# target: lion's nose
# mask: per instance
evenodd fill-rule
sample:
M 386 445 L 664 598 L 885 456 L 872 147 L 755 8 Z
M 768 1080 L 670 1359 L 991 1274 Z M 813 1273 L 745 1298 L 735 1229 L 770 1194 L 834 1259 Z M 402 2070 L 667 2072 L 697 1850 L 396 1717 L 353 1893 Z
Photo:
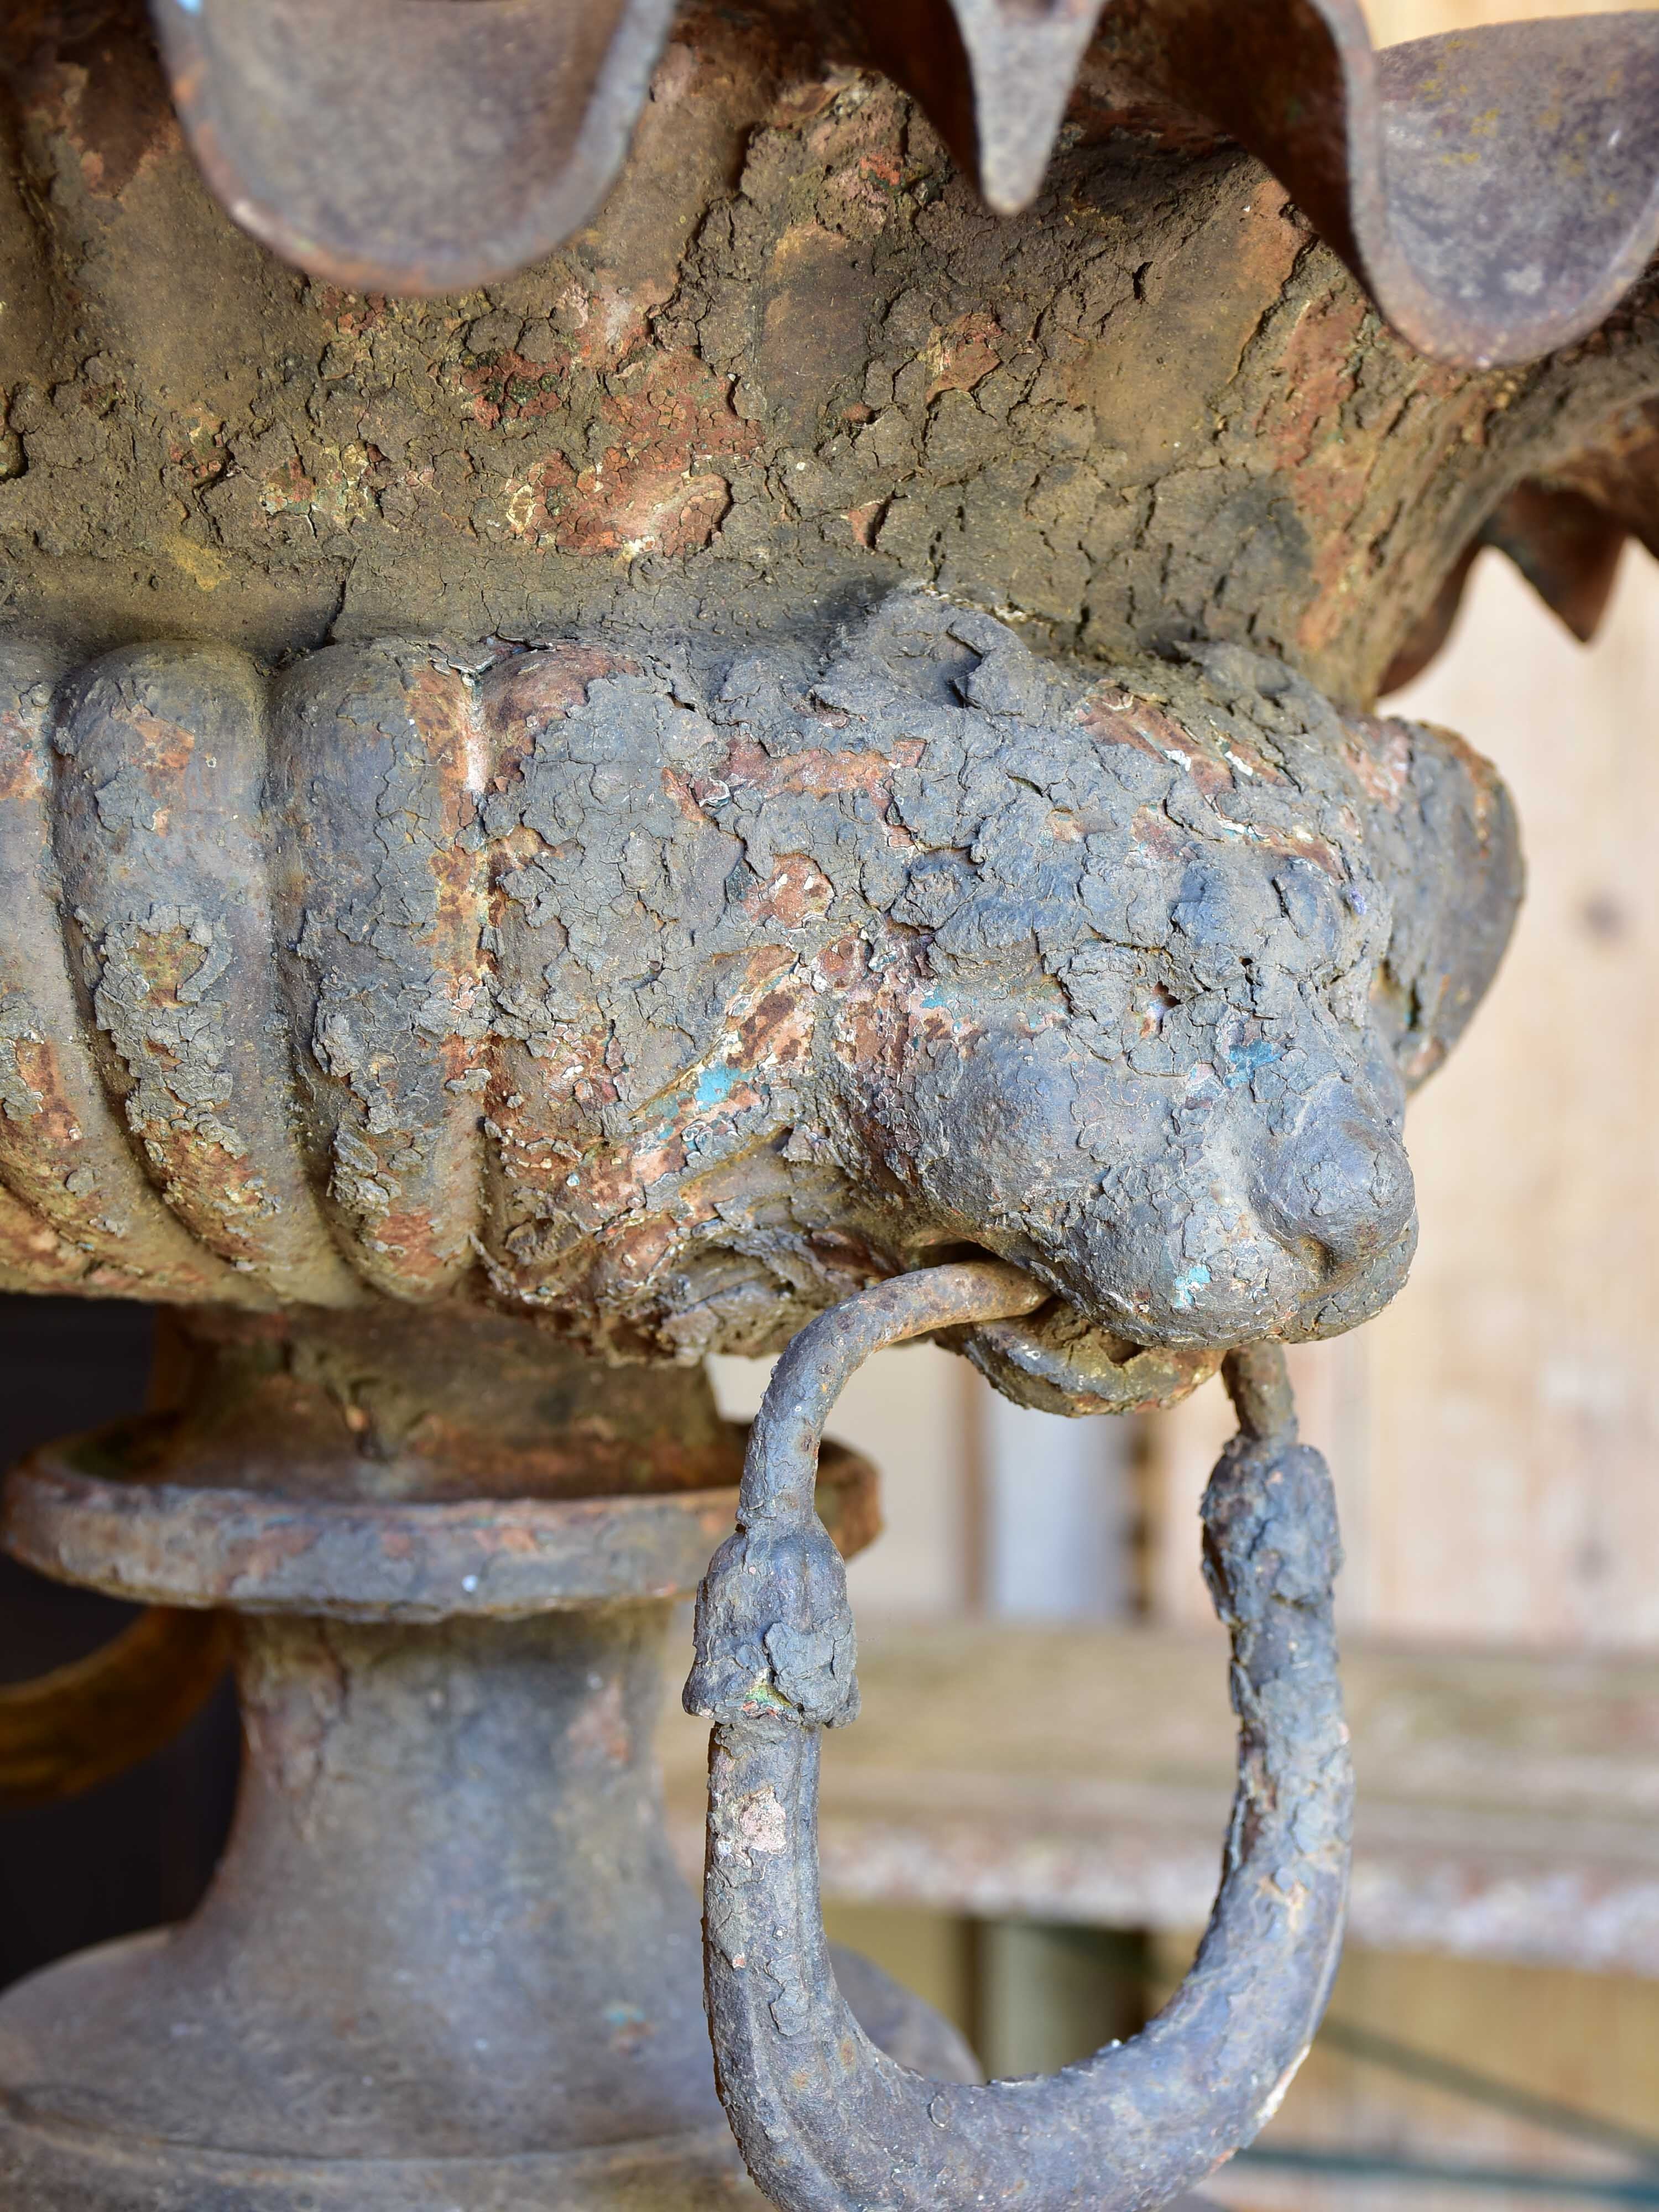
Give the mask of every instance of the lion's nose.
M 1312 1100 L 1295 1133 L 1273 1145 L 1256 1176 L 1255 1195 L 1262 1218 L 1273 1232 L 1291 1245 L 1318 1244 L 1334 1267 L 1345 1267 L 1370 1259 L 1393 1246 L 1409 1226 L 1414 1212 L 1414 1184 L 1403 1146 L 1385 1125 L 1357 1109 L 1339 1089 Z

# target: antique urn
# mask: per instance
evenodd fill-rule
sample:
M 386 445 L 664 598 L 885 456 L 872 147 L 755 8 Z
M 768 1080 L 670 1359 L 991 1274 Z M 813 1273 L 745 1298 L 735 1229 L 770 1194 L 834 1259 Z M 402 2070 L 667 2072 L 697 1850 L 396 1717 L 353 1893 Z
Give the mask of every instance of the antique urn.
M 247 1755 L 232 1844 L 194 1919 L 53 1966 L 0 1999 L 0 2204 L 53 2212 L 1150 2212 L 1196 2185 L 1269 2117 L 1316 2027 L 1340 1942 L 1352 1793 L 1330 1613 L 1340 1547 L 1324 1463 L 1297 1439 L 1281 1346 L 1362 1324 L 1403 1281 L 1415 1234 L 1404 1106 L 1456 1040 L 1498 964 L 1522 890 L 1517 824 L 1495 771 L 1458 738 L 1376 710 L 1444 638 L 1474 551 L 1500 544 L 1581 635 L 1595 625 L 1623 536 L 1659 527 L 1659 17 L 1515 26 L 1374 53 L 1353 0 L 27 0 L 1 28 L 0 1276 L 5 1288 L 153 1301 L 166 1316 L 152 1410 L 37 1453 L 9 1478 L 3 1541 L 31 1566 L 155 1608 L 97 1661 L 12 1699 L 0 1775 L 77 1787 L 173 1727 L 234 1650 Z M 923 1334 L 951 1345 L 1019 1402 L 1079 1417 L 1162 1408 L 1223 1369 L 1240 1419 L 1204 1506 L 1205 1567 L 1231 1640 L 1240 1777 L 1212 1925 L 1184 1989 L 1141 2036 L 1043 2081 L 985 2083 L 956 2032 L 869 1966 L 824 1946 L 814 1854 L 818 1736 L 858 1710 L 842 1559 L 878 1529 L 875 1471 L 821 1438 L 837 1389 L 878 1346 Z M 713 1730 L 703 1924 L 665 1846 L 652 1747 L 669 1656 Z M 716 1416 L 704 1357 L 784 1352 L 749 1438 Z M 675 1601 L 701 1587 L 695 1650 L 665 1650 Z

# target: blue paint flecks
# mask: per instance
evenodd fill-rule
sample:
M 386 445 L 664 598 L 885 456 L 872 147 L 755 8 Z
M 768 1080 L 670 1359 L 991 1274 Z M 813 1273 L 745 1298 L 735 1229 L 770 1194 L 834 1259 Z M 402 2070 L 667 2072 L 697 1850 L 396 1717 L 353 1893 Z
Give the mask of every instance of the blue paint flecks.
M 736 1085 L 738 1079 L 737 1072 L 724 1064 L 704 1070 L 699 1079 L 696 1093 L 696 1103 L 700 1109 L 709 1109 L 723 1103 Z
M 1190 1308 L 1199 1291 L 1208 1285 L 1212 1279 L 1210 1270 L 1202 1262 L 1194 1262 L 1175 1282 L 1172 1293 L 1175 1304 L 1182 1309 Z
M 1271 1063 L 1280 1056 L 1280 1048 L 1265 1040 L 1257 1040 L 1249 1044 L 1227 1050 L 1227 1073 L 1224 1079 L 1228 1089 L 1236 1089 L 1247 1083 L 1260 1068 Z

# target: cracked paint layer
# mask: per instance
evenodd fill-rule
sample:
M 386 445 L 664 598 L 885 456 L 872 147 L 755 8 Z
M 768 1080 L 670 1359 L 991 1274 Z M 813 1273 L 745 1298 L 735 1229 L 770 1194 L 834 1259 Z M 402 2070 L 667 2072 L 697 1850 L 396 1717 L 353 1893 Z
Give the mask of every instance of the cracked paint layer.
M 1036 657 L 1006 623 L 927 592 L 906 591 L 819 645 L 674 653 L 635 632 L 447 651 L 406 641 L 331 647 L 269 676 L 225 648 L 146 645 L 52 683 L 19 665 L 15 816 L 51 846 L 15 877 L 23 937 L 57 946 L 73 1003 L 21 969 L 0 1003 L 0 1178 L 53 1234 L 84 1246 L 176 1236 L 258 1304 L 486 1298 L 532 1311 L 613 1358 L 693 1359 L 711 1350 L 764 1351 L 859 1285 L 962 1247 L 1015 1260 L 1055 1294 L 1048 1314 L 973 1334 L 968 1347 L 1001 1388 L 1057 1409 L 1167 1403 L 1242 1337 L 1328 1333 L 1366 1316 L 1398 1286 L 1414 1235 L 1402 1102 L 1460 1031 L 1499 957 L 1520 887 L 1509 802 L 1488 767 L 1442 732 L 1337 711 L 1282 663 L 1234 646 L 1189 647 L 1105 669 Z M 95 1070 L 98 1091 L 68 1122 L 50 1073 L 68 1054 Z M 125 1288 L 162 1279 L 136 1245 Z

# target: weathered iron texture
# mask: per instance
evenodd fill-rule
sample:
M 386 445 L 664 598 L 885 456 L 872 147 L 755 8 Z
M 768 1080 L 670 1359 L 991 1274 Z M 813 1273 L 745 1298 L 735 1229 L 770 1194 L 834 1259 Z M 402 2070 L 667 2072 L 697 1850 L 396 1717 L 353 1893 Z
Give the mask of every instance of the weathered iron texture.
M 716 2101 L 699 1988 L 696 1905 L 663 1842 L 652 1753 L 668 1607 L 635 1603 L 524 1620 L 390 1627 L 289 1619 L 243 1625 L 238 1670 L 250 1755 L 233 1842 L 202 1912 L 184 1928 L 110 1948 L 36 1978 L 0 2004 L 0 2189 L 34 2212 L 422 2212 L 459 2203 L 477 2212 L 557 2205 L 562 2212 L 761 2212 Z M 949 2030 L 866 1965 L 845 1968 L 870 2030 L 912 2063 L 971 2079 L 971 2063 Z
M 716 2101 L 698 1987 L 697 1911 L 665 1844 L 653 1754 L 669 1601 L 702 1571 L 712 1528 L 731 1524 L 740 1439 L 718 1419 L 703 1376 L 609 1374 L 522 1322 L 404 1313 L 209 1323 L 177 1413 L 99 1432 L 12 1479 L 9 1539 L 48 1568 L 106 1589 L 130 1589 L 151 1538 L 183 1602 L 234 1608 L 248 1761 L 234 1838 L 205 1905 L 186 1927 L 115 1946 L 35 1978 L 0 2002 L 0 2195 L 35 2212 L 422 2212 L 458 2203 L 481 2212 L 556 2203 L 581 2212 L 729 2212 L 755 2203 Z M 909 2062 L 970 2079 L 971 2061 L 949 2029 L 857 1960 L 847 1968 L 868 2030 Z M 829 1511 L 849 1550 L 872 1534 L 868 1471 L 848 1459 Z M 220 1487 L 225 1455 L 252 1435 L 240 1496 Z M 657 1516 L 665 1541 L 617 1540 L 617 1515 L 639 1531 Z M 487 1494 L 458 1504 L 472 1456 Z M 195 1615 L 212 1639 L 222 1615 Z
M 15 933 L 5 950 L 0 1173 L 10 1194 L 9 1282 L 216 1298 L 263 1307 L 483 1297 L 536 1310 L 615 1358 L 775 1349 L 814 1310 L 946 1247 L 978 1246 L 1028 1267 L 1070 1312 L 978 1355 L 1015 1394 L 1103 1409 L 1168 1402 L 1243 1337 L 1346 1328 L 1393 1294 L 1413 1245 L 1413 1188 L 1399 1137 L 1405 1097 L 1456 1038 L 1500 957 L 1521 885 L 1509 802 L 1488 768 L 1441 732 L 1337 713 L 1279 663 L 1226 647 L 1104 672 L 1039 660 L 994 618 L 910 594 L 848 630 L 831 653 L 667 660 L 642 640 L 567 643 L 461 665 L 412 646 L 337 647 L 269 681 L 224 651 L 141 646 L 44 685 L 27 655 L 11 662 L 0 848 Z
M 1450 568 L 1440 592 L 1384 679 L 1383 690 L 1397 688 L 1428 663 L 1449 634 L 1475 555 L 1487 544 L 1505 553 L 1556 615 L 1582 643 L 1593 638 L 1610 601 L 1626 541 L 1631 537 L 1659 558 L 1659 420 L 1652 400 L 1616 410 L 1585 442 L 1545 473 L 1520 482 L 1489 516 Z
M 713 1719 L 703 1933 L 708 1996 L 720 2091 L 750 2172 L 781 2212 L 950 2212 L 1012 2205 L 1038 2212 L 1150 2212 L 1227 2159 L 1270 2118 L 1312 2040 L 1336 1966 L 1346 1889 L 1352 1791 L 1330 1608 L 1340 1553 L 1331 1483 L 1320 1455 L 1300 1444 L 1281 1350 L 1262 1344 L 1229 1354 L 1225 1370 L 1241 1431 L 1218 1464 L 1203 1505 L 1206 1575 L 1232 1641 L 1232 1695 L 1240 1722 L 1237 1793 L 1219 1893 L 1197 1961 L 1181 1990 L 1144 2033 L 1047 2078 L 962 2087 L 910 2072 L 874 2048 L 844 2002 L 824 1942 L 817 1894 L 817 1806 L 820 1730 L 857 1717 L 854 1637 L 842 1565 L 811 1503 L 817 1443 L 837 1392 L 871 1350 L 932 1328 L 1027 1311 L 1042 1290 L 1007 1267 L 969 1263 L 880 1285 L 810 1324 L 781 1360 L 750 1440 L 736 1534 L 716 1553 L 698 1599 L 696 1662 L 684 1692 L 688 1711 Z
M 1643 270 L 1659 238 L 1659 27 L 1640 14 L 1494 27 L 1375 54 L 1357 0 L 1129 0 L 1103 11 L 1100 0 L 822 0 L 817 8 L 779 5 L 805 69 L 824 54 L 883 68 L 917 96 L 994 209 L 1012 214 L 1035 199 L 1097 27 L 1108 61 L 1250 146 L 1291 191 L 1407 337 L 1428 355 L 1480 365 L 1532 359 L 1594 329 Z M 209 179 L 238 222 L 313 273 L 355 288 L 443 294 L 507 275 L 561 244 L 593 215 L 622 163 L 677 10 L 667 0 L 472 0 L 465 6 L 404 0 L 153 0 L 179 110 Z
M 478 1500 L 466 1504 L 307 1499 L 302 1509 L 292 1494 L 157 1481 L 143 1436 L 122 1439 L 118 1474 L 90 1474 L 61 1449 L 36 1454 L 10 1476 L 2 1534 L 12 1555 L 57 1577 L 161 1607 L 218 1602 L 250 1614 L 295 1613 L 328 1618 L 417 1622 L 439 1619 L 529 1617 L 549 1608 L 675 1595 L 692 1586 L 733 1515 L 732 1489 L 567 1499 Z M 818 1510 L 848 1553 L 872 1540 L 878 1528 L 870 1469 L 853 1455 L 831 1450 L 825 1460 Z M 185 1643 L 170 1612 L 156 1613 L 143 1644 L 137 1629 L 104 1656 L 99 1676 L 129 1680 L 133 1707 L 161 1675 L 162 1656 Z M 224 1653 L 192 1652 L 198 1671 L 218 1659 L 202 1691 L 222 1671 Z M 125 1709 L 103 1722 L 114 1759 Z M 174 1705 L 172 1721 L 153 1723 L 170 1734 L 187 1716 Z M 95 1456 L 107 1468 L 112 1455 L 100 1444 Z M 34 1687 L 44 1701 L 57 1677 Z M 153 1746 L 132 1743 L 133 1759 Z
M 632 630 L 677 659 L 688 641 L 762 653 L 778 638 L 828 651 L 837 626 L 908 580 L 1013 618 L 1038 652 L 1119 664 L 1185 642 L 1239 643 L 1285 660 L 1333 699 L 1363 708 L 1461 554 L 1519 481 L 1553 474 L 1659 387 L 1659 325 L 1649 279 L 1584 344 L 1522 369 L 1449 369 L 1395 337 L 1280 185 L 1214 131 L 1118 85 L 1105 47 L 1090 62 L 1037 204 L 1018 218 L 990 214 L 909 100 L 885 81 L 820 63 L 781 17 L 725 9 L 678 16 L 630 161 L 597 219 L 557 254 L 515 277 L 441 302 L 354 296 L 284 268 L 224 218 L 182 147 L 138 0 L 100 0 L 96 26 L 45 3 L 0 21 L 1 547 L 8 629 L 37 633 L 63 665 L 141 640 L 199 638 L 276 662 L 334 640 L 438 639 L 464 664 L 488 637 L 534 642 Z M 411 20 L 486 22 L 489 4 L 408 0 Z
M 1005 2114 L 1048 2133 L 1037 2203 L 1150 2206 L 1249 2132 L 1312 2028 L 1339 1919 L 1347 1782 L 1328 1656 L 1329 1496 L 1249 1340 L 1350 1327 L 1398 1286 L 1413 1237 L 1402 1104 L 1455 1039 L 1499 959 L 1521 883 L 1508 799 L 1458 740 L 1369 713 L 1389 666 L 1433 647 L 1473 544 L 1502 541 L 1583 627 L 1624 528 L 1659 535 L 1659 473 L 1628 465 L 1659 392 L 1659 285 L 1639 273 L 1654 239 L 1659 24 L 1620 17 L 1371 55 L 1349 0 L 671 6 L 670 0 L 155 0 L 185 131 L 237 221 L 312 272 L 283 268 L 223 217 L 183 148 L 140 0 L 33 1 L 0 24 L 0 1262 L 7 1282 L 212 1310 L 177 1407 L 38 1462 L 13 1488 L 9 1540 L 44 1565 L 157 1599 L 240 1607 L 252 1773 L 239 1837 L 206 1913 L 187 1930 L 64 1967 L 0 2003 L 0 2191 L 44 2212 L 502 2212 L 542 2197 L 587 2212 L 703 2212 L 756 2201 L 720 2124 L 696 2008 L 693 1909 L 667 1882 L 643 1742 L 662 1609 L 732 1504 L 732 1446 L 692 1367 L 707 1350 L 815 1346 L 935 1295 L 899 1276 L 969 1256 L 992 1306 L 925 1308 L 1006 1391 L 1067 1413 L 1167 1404 L 1228 1359 L 1245 1430 L 1211 1489 L 1212 1569 L 1236 1642 L 1243 1779 L 1218 1916 L 1193 1985 L 1145 2041 L 1035 2090 L 961 2091 L 968 2064 L 933 2032 L 879 2060 L 837 2007 L 812 1911 L 808 1727 L 766 1698 L 832 1716 L 851 1695 L 850 1622 L 804 1484 L 823 1403 L 795 1439 L 794 1536 L 766 1536 L 757 1457 L 743 1538 L 829 1608 L 735 1610 L 723 1751 L 769 1783 L 786 1826 L 716 1827 L 711 1966 L 726 2093 L 755 2169 L 786 2204 L 952 2203 L 1012 2185 Z M 773 1986 L 732 1930 L 766 1897 L 793 1917 Z M 826 1483 L 849 1544 L 871 1525 L 866 1483 Z M 668 1372 L 605 1372 L 556 1339 Z
M 1127 46 L 1145 56 L 1149 76 L 1245 143 L 1278 173 L 1323 234 L 1351 264 L 1395 328 L 1425 355 L 1479 365 L 1524 361 L 1583 336 L 1602 321 L 1647 264 L 1659 240 L 1659 22 L 1638 13 L 1499 25 L 1417 41 L 1374 55 L 1356 0 L 1305 0 L 1239 8 L 1230 0 L 1129 0 Z

